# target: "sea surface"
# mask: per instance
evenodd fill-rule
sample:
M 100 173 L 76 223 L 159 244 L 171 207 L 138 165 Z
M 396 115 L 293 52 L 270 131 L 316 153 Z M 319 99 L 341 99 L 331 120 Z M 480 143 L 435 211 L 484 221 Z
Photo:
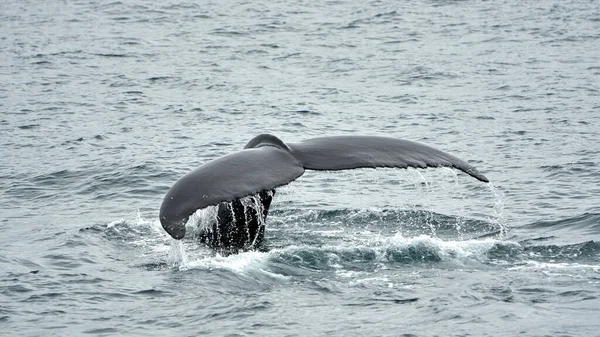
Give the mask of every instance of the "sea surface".
M 0 336 L 600 336 L 600 1 L 196 1 L 2 0 L 0 12 Z M 289 185 L 278 189 L 267 221 L 266 242 L 260 250 L 225 256 L 203 246 L 190 236 L 180 242 L 169 238 L 157 219 L 163 195 L 180 176 L 211 160 L 240 149 L 259 133 L 271 133 L 288 142 L 329 135 L 371 135 L 397 137 L 425 143 L 469 161 L 491 180 L 488 185 L 451 169 L 366 169 L 338 172 L 309 172 Z M 188 225 L 193 228 L 204 215 L 200 211 Z

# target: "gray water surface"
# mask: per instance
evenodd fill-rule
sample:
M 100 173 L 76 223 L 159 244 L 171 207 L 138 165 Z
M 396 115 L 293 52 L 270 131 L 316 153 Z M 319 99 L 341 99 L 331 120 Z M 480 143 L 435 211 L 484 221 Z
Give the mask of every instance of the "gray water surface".
M 600 147 L 600 6 L 597 1 L 404 1 L 255 1 L 183 2 L 169 1 L 6 1 L 0 3 L 0 208 L 0 331 L 7 336 L 131 335 L 158 336 L 238 335 L 283 336 L 361 335 L 384 336 L 599 336 L 600 278 Z M 179 177 L 207 161 L 241 149 L 254 135 L 270 132 L 287 142 L 329 135 L 378 135 L 424 142 L 471 162 L 491 180 L 489 186 L 451 169 L 405 170 L 380 169 L 339 172 L 311 172 L 278 191 L 269 214 L 265 245 L 261 250 L 221 257 L 189 237 L 177 243 L 162 230 L 157 215 L 164 194 Z M 196 222 L 207 215 L 199 211 Z

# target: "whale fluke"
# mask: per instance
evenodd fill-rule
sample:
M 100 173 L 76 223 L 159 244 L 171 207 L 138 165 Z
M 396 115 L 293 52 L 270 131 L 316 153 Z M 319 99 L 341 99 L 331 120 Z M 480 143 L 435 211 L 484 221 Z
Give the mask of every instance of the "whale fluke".
M 185 224 L 191 214 L 200 209 L 252 195 L 264 190 L 270 190 L 289 183 L 303 174 L 304 170 L 301 164 L 290 152 L 271 146 L 265 146 L 257 148 L 251 148 L 216 159 L 205 164 L 183 176 L 173 185 L 164 198 L 160 211 L 160 220 L 163 227 L 174 239 L 181 239 L 185 234 Z
M 302 175 L 306 169 L 313 170 L 344 170 L 348 169 L 385 167 L 392 168 L 406 168 L 449 167 L 458 169 L 483 182 L 488 182 L 487 178 L 468 163 L 452 155 L 420 143 L 395 138 L 366 136 L 346 136 L 324 137 L 309 139 L 296 143 L 285 143 L 273 135 L 262 134 L 249 141 L 243 150 L 211 161 L 186 174 L 175 183 L 167 193 L 160 208 L 159 218 L 164 229 L 176 240 L 185 237 L 185 225 L 191 215 L 196 211 L 212 205 L 219 206 L 219 214 L 227 214 L 226 206 L 234 214 L 236 208 L 230 206 L 239 203 L 240 198 L 272 191 L 276 188 L 290 183 Z M 235 222 L 255 223 L 259 226 L 263 226 L 272 197 L 269 197 L 264 212 L 246 212 L 242 215 L 223 216 L 212 228 L 213 233 L 203 233 L 205 238 L 215 238 L 207 243 L 213 246 L 225 246 L 235 242 L 236 248 L 242 248 L 247 246 L 248 241 L 261 242 L 263 237 L 234 240 L 230 238 L 225 243 L 217 239 L 224 236 L 213 232 L 223 228 L 232 228 L 231 219 L 239 219 Z M 264 228 L 250 228 L 245 231 L 262 235 Z M 257 221 L 256 217 L 261 217 L 262 221 Z
M 334 136 L 309 139 L 301 142 L 288 144 L 293 154 L 302 164 L 305 169 L 316 170 L 340 170 L 360 168 L 375 168 L 379 167 L 402 168 L 452 167 L 460 170 L 483 182 L 489 182 L 487 178 L 469 164 L 454 156 L 426 145 L 411 141 L 386 137 L 360 136 Z

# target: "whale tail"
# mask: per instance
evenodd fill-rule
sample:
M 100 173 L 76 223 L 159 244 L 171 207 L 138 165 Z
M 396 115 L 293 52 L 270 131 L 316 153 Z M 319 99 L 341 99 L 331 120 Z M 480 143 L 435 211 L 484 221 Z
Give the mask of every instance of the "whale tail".
M 470 164 L 454 156 L 426 145 L 406 140 L 384 137 L 360 136 L 344 136 L 313 138 L 297 143 L 285 143 L 273 135 L 263 134 L 251 139 L 243 150 L 211 161 L 190 172 L 178 180 L 167 193 L 162 203 L 159 217 L 163 227 L 174 239 L 182 239 L 185 234 L 185 225 L 190 215 L 197 210 L 213 205 L 219 205 L 219 220 L 203 234 L 203 240 L 211 245 L 240 247 L 253 246 L 252 242 L 261 241 L 264 223 L 273 195 L 265 195 L 278 187 L 290 183 L 302 175 L 306 169 L 315 170 L 342 170 L 360 168 L 374 168 L 378 167 L 403 168 L 451 167 L 462 171 L 484 183 L 489 180 Z M 247 206 L 242 210 L 244 197 L 258 194 L 262 198 L 263 211 L 247 214 Z M 249 228 L 245 223 L 254 223 Z

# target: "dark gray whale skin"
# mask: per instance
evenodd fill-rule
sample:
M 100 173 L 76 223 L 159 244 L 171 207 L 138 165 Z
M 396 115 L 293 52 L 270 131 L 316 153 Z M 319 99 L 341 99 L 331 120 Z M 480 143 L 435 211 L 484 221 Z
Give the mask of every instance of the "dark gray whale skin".
M 297 143 L 287 144 L 271 134 L 261 134 L 249 141 L 244 150 L 218 158 L 203 165 L 185 175 L 176 182 L 166 194 L 162 203 L 159 216 L 163 228 L 175 239 L 182 239 L 186 233 L 185 224 L 194 212 L 209 206 L 218 206 L 217 222 L 206 228 L 200 235 L 200 240 L 213 248 L 254 249 L 263 241 L 265 221 L 276 187 L 286 185 L 301 176 L 306 169 L 315 170 L 338 170 L 385 167 L 394 168 L 406 168 L 449 167 L 457 169 L 483 182 L 488 182 L 487 178 L 468 163 L 452 155 L 420 143 L 395 138 L 367 136 L 341 136 L 314 138 Z M 242 206 L 241 198 L 253 195 L 263 204 L 261 209 Z

